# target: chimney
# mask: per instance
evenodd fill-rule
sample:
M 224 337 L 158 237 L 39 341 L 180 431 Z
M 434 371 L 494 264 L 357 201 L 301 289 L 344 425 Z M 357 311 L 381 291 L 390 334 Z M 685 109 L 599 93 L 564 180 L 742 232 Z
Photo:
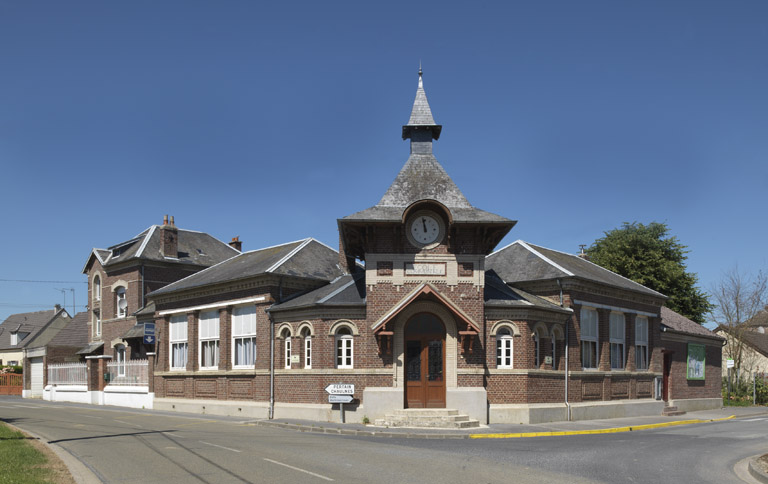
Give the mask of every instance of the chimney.
M 579 245 L 580 249 L 580 254 L 579 252 L 578 257 L 588 261 L 590 260 L 588 255 L 586 254 L 585 249 L 586 245 L 585 244 L 581 244 Z
M 163 224 L 160 228 L 161 242 L 161 254 L 165 257 L 178 258 L 178 230 L 175 225 L 173 216 L 170 217 L 170 223 L 168 215 L 163 216 Z
M 242 241 L 239 240 L 239 236 L 234 236 L 228 245 L 239 251 L 242 251 Z
M 61 305 L 57 304 L 55 304 L 54 309 L 55 312 L 57 312 L 61 310 Z

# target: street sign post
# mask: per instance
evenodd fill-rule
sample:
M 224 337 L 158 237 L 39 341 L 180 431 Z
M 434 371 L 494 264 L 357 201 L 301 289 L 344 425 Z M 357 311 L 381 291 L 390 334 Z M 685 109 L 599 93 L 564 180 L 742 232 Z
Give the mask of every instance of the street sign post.
M 344 403 L 352 403 L 355 389 L 355 384 L 339 383 L 333 383 L 325 387 L 325 391 L 329 394 L 329 403 L 338 403 L 339 405 L 341 423 L 345 423 Z
M 146 344 L 155 344 L 155 323 L 144 323 L 144 329 L 143 342 Z

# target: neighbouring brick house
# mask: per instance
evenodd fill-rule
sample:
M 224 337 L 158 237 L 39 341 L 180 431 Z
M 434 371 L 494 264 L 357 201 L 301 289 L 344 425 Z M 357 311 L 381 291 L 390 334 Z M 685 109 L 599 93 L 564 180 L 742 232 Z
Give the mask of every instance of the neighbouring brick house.
M 665 296 L 599 267 L 582 258 L 519 241 L 495 252 L 496 246 L 517 222 L 472 206 L 434 156 L 431 148 L 443 129 L 435 123 L 423 87 L 421 75 L 409 123 L 402 130 L 402 138 L 410 140 L 410 157 L 377 205 L 339 219 L 339 252 L 310 239 L 244 253 L 148 294 L 158 332 L 153 387 L 156 408 L 245 415 L 333 420 L 339 418 L 324 389 L 331 383 L 355 384 L 354 402 L 346 407 L 358 421 L 364 416 L 396 425 L 394 415 L 406 408 L 451 408 L 482 422 L 533 422 L 660 413 L 665 405 L 661 398 L 665 340 L 661 330 Z M 677 396 L 677 385 L 671 385 L 673 398 L 695 400 L 698 405 L 715 405 L 718 396 L 708 383 Z M 670 345 L 706 337 L 682 332 Z M 720 364 L 708 354 L 706 364 Z
M 153 350 L 153 346 L 142 344 L 143 328 L 137 328 L 137 313 L 147 305 L 146 294 L 185 277 L 239 254 L 240 241 L 236 238 L 228 245 L 205 233 L 176 228 L 173 217 L 164 216 L 163 225 L 153 225 L 131 239 L 106 249 L 92 249 L 82 271 L 88 278 L 89 339 L 87 345 L 77 353 L 86 356 L 104 355 L 122 359 L 146 358 L 146 353 Z
M 22 365 L 24 376 L 23 396 L 36 397 L 42 396 L 44 384 L 44 360 L 46 353 L 45 348 L 63 329 L 67 327 L 72 319 L 66 310 L 57 305 L 51 310 L 12 314 L 0 326 L 0 362 L 5 365 Z M 36 351 L 29 352 L 32 347 Z

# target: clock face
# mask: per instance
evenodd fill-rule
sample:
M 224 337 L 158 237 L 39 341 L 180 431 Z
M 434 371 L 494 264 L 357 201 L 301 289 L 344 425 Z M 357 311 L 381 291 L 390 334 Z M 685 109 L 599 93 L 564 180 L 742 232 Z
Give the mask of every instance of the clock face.
M 442 231 L 442 224 L 440 224 L 436 216 L 427 214 L 419 214 L 411 220 L 409 228 L 410 235 L 414 242 L 420 245 L 426 245 L 434 243 L 441 239 Z

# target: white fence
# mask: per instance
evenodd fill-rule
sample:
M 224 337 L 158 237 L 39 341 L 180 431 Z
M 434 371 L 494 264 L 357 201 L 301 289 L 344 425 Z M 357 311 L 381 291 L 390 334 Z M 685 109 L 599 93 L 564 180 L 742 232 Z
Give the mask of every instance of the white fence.
M 48 364 L 48 385 L 87 385 L 87 374 L 86 363 L 61 363 L 57 364 Z
M 130 360 L 118 362 L 111 362 L 107 363 L 107 372 L 109 375 L 108 385 L 138 386 L 148 386 L 148 366 L 149 362 L 146 360 Z

